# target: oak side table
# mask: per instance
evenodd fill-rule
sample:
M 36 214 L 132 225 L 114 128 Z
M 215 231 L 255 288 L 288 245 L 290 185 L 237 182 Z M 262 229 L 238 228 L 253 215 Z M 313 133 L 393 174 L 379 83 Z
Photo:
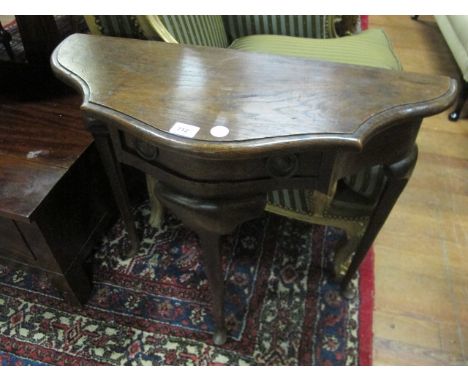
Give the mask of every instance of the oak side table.
M 120 167 L 124 163 L 140 169 L 158 180 L 155 190 L 161 202 L 199 235 L 203 251 L 203 263 L 212 293 L 212 309 L 215 322 L 214 342 L 219 345 L 226 341 L 223 306 L 223 283 L 219 247 L 220 236 L 231 232 L 240 224 L 261 214 L 265 206 L 267 192 L 276 189 L 314 189 L 331 196 L 337 180 L 372 165 L 383 164 L 388 178 L 387 184 L 342 284 L 345 290 L 408 180 L 416 161 L 417 153 L 415 141 L 422 118 L 447 109 L 456 98 L 456 81 L 447 78 L 302 59 L 222 49 L 76 34 L 69 37 L 58 46 L 52 55 L 52 67 L 58 77 L 83 93 L 82 108 L 99 149 L 134 250 L 139 246 Z

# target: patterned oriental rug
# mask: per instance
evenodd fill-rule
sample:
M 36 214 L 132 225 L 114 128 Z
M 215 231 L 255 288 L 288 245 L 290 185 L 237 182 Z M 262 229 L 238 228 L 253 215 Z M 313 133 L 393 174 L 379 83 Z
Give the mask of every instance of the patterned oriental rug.
M 88 303 L 82 308 L 72 307 L 62 302 L 57 291 L 50 286 L 45 277 L 0 266 L 0 365 L 370 365 L 371 359 L 373 290 L 373 254 L 368 256 L 355 283 L 359 290 L 358 296 L 350 303 L 340 297 L 338 284 L 331 280 L 327 271 L 333 255 L 332 249 L 342 235 L 341 231 L 328 227 L 314 226 L 268 214 L 261 218 L 244 224 L 232 235 L 226 237 L 223 245 L 224 275 L 226 290 L 226 314 L 229 336 L 224 346 L 214 346 L 211 340 L 213 324 L 209 312 L 209 292 L 207 282 L 198 260 L 200 249 L 197 236 L 182 225 L 175 217 L 168 215 L 162 228 L 157 230 L 148 226 L 149 206 L 147 201 L 136 210 L 139 228 L 145 234 L 138 257 L 127 260 L 121 258 L 124 248 L 128 245 L 122 223 L 118 221 L 96 250 L 93 261 L 93 293 Z

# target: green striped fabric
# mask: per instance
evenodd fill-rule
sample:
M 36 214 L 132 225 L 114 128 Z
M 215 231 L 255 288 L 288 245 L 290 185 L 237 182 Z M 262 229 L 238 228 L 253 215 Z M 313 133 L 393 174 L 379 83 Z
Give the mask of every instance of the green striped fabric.
M 334 25 L 336 18 L 335 16 L 307 15 L 230 15 L 222 17 L 230 42 L 238 38 L 250 35 L 268 34 L 315 38 L 327 38 L 336 37 Z
M 380 193 L 385 180 L 383 166 L 377 165 L 364 170 L 363 170 L 354 175 L 346 177 L 344 179 L 345 184 L 349 187 L 355 192 L 365 197 L 370 200 L 375 200 Z
M 164 25 L 171 34 L 179 43 L 215 47 L 226 48 L 228 44 L 227 38 L 221 16 L 192 16 L 185 15 L 181 16 L 158 16 Z
M 98 32 L 101 34 L 109 36 L 132 38 L 141 39 L 146 39 L 140 27 L 136 16 L 110 15 L 108 16 L 85 16 L 85 19 L 91 32 L 94 33 Z
M 389 41 L 385 33 L 379 29 L 371 29 L 355 35 L 332 39 L 306 39 L 297 37 L 266 35 L 256 35 L 243 37 L 239 38 L 232 43 L 230 48 L 247 51 L 268 53 L 282 55 L 314 59 L 367 66 L 381 68 L 397 70 L 401 70 L 401 66 L 398 59 L 393 52 Z
M 340 190 L 331 201 L 330 205 L 326 207 L 325 214 L 329 215 L 345 216 L 349 218 L 356 218 L 369 215 L 372 211 L 384 186 L 386 179 L 382 165 L 377 165 L 349 177 L 343 178 L 340 182 L 349 188 L 338 187 Z M 312 203 L 313 191 L 308 190 L 290 189 L 273 190 L 267 194 L 267 203 L 275 207 L 279 207 L 284 212 L 280 213 L 290 218 L 296 214 L 305 215 L 313 215 L 316 213 Z
M 268 203 L 281 208 L 288 210 L 297 212 L 301 214 L 311 214 L 311 209 L 308 202 L 308 194 L 311 192 L 307 190 L 289 189 L 278 190 L 272 191 L 267 194 L 267 199 Z

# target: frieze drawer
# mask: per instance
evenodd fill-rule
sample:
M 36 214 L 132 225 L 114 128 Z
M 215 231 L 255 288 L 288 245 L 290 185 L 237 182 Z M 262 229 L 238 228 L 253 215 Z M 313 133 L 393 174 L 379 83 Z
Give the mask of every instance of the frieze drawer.
M 176 173 L 180 176 L 205 181 L 219 181 L 248 180 L 297 177 L 302 178 L 318 176 L 322 160 L 322 152 L 311 152 L 291 153 L 248 159 L 230 160 L 202 159 L 198 158 L 195 162 L 192 157 L 175 150 L 163 149 L 154 144 L 140 139 L 127 133 L 120 132 L 119 134 L 122 150 L 127 153 L 158 167 L 163 170 L 168 170 L 172 173 Z M 229 168 L 229 172 L 219 171 L 220 168 Z

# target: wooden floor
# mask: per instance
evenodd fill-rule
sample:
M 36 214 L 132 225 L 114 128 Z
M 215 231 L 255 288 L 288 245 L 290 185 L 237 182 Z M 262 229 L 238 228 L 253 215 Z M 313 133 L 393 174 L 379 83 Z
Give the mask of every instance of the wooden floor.
M 464 119 L 454 123 L 447 120 L 447 113 L 429 118 L 425 120 L 418 138 L 419 158 L 413 176 L 386 223 L 375 244 L 376 260 L 376 280 L 374 326 L 374 365 L 468 365 L 468 147 L 468 111 L 466 107 Z M 432 17 L 423 15 L 417 22 L 405 16 L 370 16 L 369 28 L 382 28 L 389 36 L 406 71 L 447 75 L 454 77 L 459 76 L 456 65 Z

